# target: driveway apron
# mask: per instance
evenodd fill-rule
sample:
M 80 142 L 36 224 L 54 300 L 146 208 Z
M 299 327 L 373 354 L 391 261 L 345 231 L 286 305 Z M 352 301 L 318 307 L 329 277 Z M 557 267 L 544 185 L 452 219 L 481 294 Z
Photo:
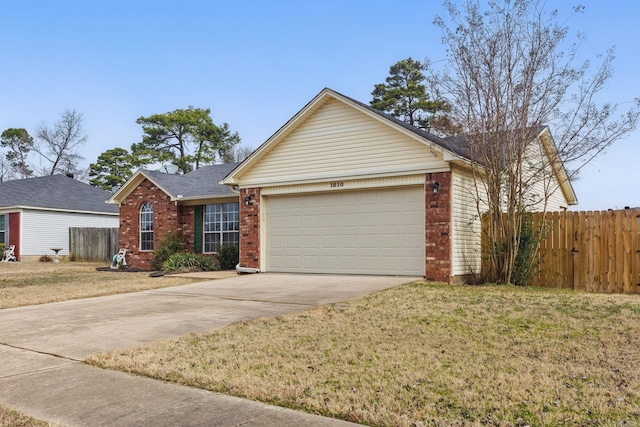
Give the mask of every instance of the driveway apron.
M 89 355 L 109 350 L 125 349 L 158 340 L 219 328 L 237 321 L 292 313 L 393 287 L 414 280 L 409 277 L 259 274 L 229 278 L 149 291 L 0 310 L 0 404 L 23 412 L 37 418 L 66 425 L 182 425 L 186 426 L 205 425 L 233 426 L 238 425 L 343 425 L 349 423 L 204 391 L 84 365 L 82 361 Z

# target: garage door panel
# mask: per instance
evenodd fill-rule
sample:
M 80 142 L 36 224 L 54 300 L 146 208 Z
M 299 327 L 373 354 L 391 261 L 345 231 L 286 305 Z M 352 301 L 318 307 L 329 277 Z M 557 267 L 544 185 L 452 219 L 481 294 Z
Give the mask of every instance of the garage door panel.
M 304 269 L 309 269 L 318 270 L 320 267 L 320 257 L 318 256 L 305 256 L 304 259 Z
M 338 248 L 338 239 L 339 239 L 337 235 L 332 235 L 330 236 L 322 236 L 322 248 L 326 249 L 330 249 L 334 251 L 335 252 Z
M 271 264 L 271 268 L 275 271 L 282 271 L 285 267 L 284 260 L 284 256 L 279 256 L 275 255 L 271 257 L 270 258 Z
M 287 229 L 291 229 L 298 228 L 302 227 L 302 217 L 299 216 L 287 215 L 285 217 L 285 228 Z
M 285 240 L 285 247 L 288 249 L 298 249 L 302 248 L 301 244 L 301 240 L 300 236 L 287 236 Z
M 334 210 L 333 209 L 331 213 L 323 214 L 322 216 L 321 223 L 323 227 L 338 227 L 339 225 L 339 220 L 338 215 L 336 215 Z
M 285 196 L 266 196 L 264 206 L 266 214 L 266 271 L 360 274 L 385 274 L 424 275 L 424 197 L 423 187 L 402 188 Z
M 338 269 L 338 257 L 334 255 L 329 255 L 331 256 L 322 256 L 321 259 L 321 271 L 334 271 Z

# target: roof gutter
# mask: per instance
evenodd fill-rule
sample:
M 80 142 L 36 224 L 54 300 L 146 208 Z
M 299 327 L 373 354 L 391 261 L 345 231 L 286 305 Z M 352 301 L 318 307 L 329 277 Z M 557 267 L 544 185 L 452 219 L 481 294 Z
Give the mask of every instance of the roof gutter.
M 13 211 L 28 210 L 49 211 L 70 213 L 89 214 L 95 214 L 115 216 L 119 216 L 119 212 L 92 211 L 84 210 L 78 210 L 59 208 L 51 208 L 34 206 L 24 205 L 14 205 L 12 206 L 0 207 L 0 210 L 4 211 L 15 210 Z

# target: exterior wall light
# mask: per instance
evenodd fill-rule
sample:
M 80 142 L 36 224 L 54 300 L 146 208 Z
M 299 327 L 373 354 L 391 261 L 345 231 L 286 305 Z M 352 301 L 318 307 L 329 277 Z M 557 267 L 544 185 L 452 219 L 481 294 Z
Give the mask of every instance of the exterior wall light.
M 433 190 L 433 194 L 438 194 L 439 189 L 440 185 L 440 183 L 436 181 L 431 186 Z
M 249 194 L 249 195 L 245 197 L 244 202 L 245 206 L 253 205 L 252 200 L 255 196 L 253 194 Z

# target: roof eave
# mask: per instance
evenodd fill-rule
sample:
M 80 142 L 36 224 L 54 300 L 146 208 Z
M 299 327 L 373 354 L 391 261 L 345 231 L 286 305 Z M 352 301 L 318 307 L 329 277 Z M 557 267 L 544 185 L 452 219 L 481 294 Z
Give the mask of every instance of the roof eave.
M 14 206 L 0 207 L 0 210 L 25 210 L 23 209 L 32 210 L 50 211 L 61 212 L 75 213 L 88 214 L 94 214 L 114 216 L 119 216 L 119 213 L 115 212 L 94 211 L 90 210 L 84 210 L 70 209 L 58 208 L 44 207 L 25 205 L 12 205 Z
M 572 184 L 563 163 L 561 161 L 550 158 L 551 165 L 560 186 L 567 201 L 568 205 L 573 206 L 578 204 L 578 199 Z M 548 126 L 545 126 L 538 135 L 538 139 L 542 141 L 545 149 L 547 151 L 547 155 L 551 157 L 553 155 L 548 151 L 557 151 L 551 132 Z M 542 136 L 546 135 L 548 141 Z

